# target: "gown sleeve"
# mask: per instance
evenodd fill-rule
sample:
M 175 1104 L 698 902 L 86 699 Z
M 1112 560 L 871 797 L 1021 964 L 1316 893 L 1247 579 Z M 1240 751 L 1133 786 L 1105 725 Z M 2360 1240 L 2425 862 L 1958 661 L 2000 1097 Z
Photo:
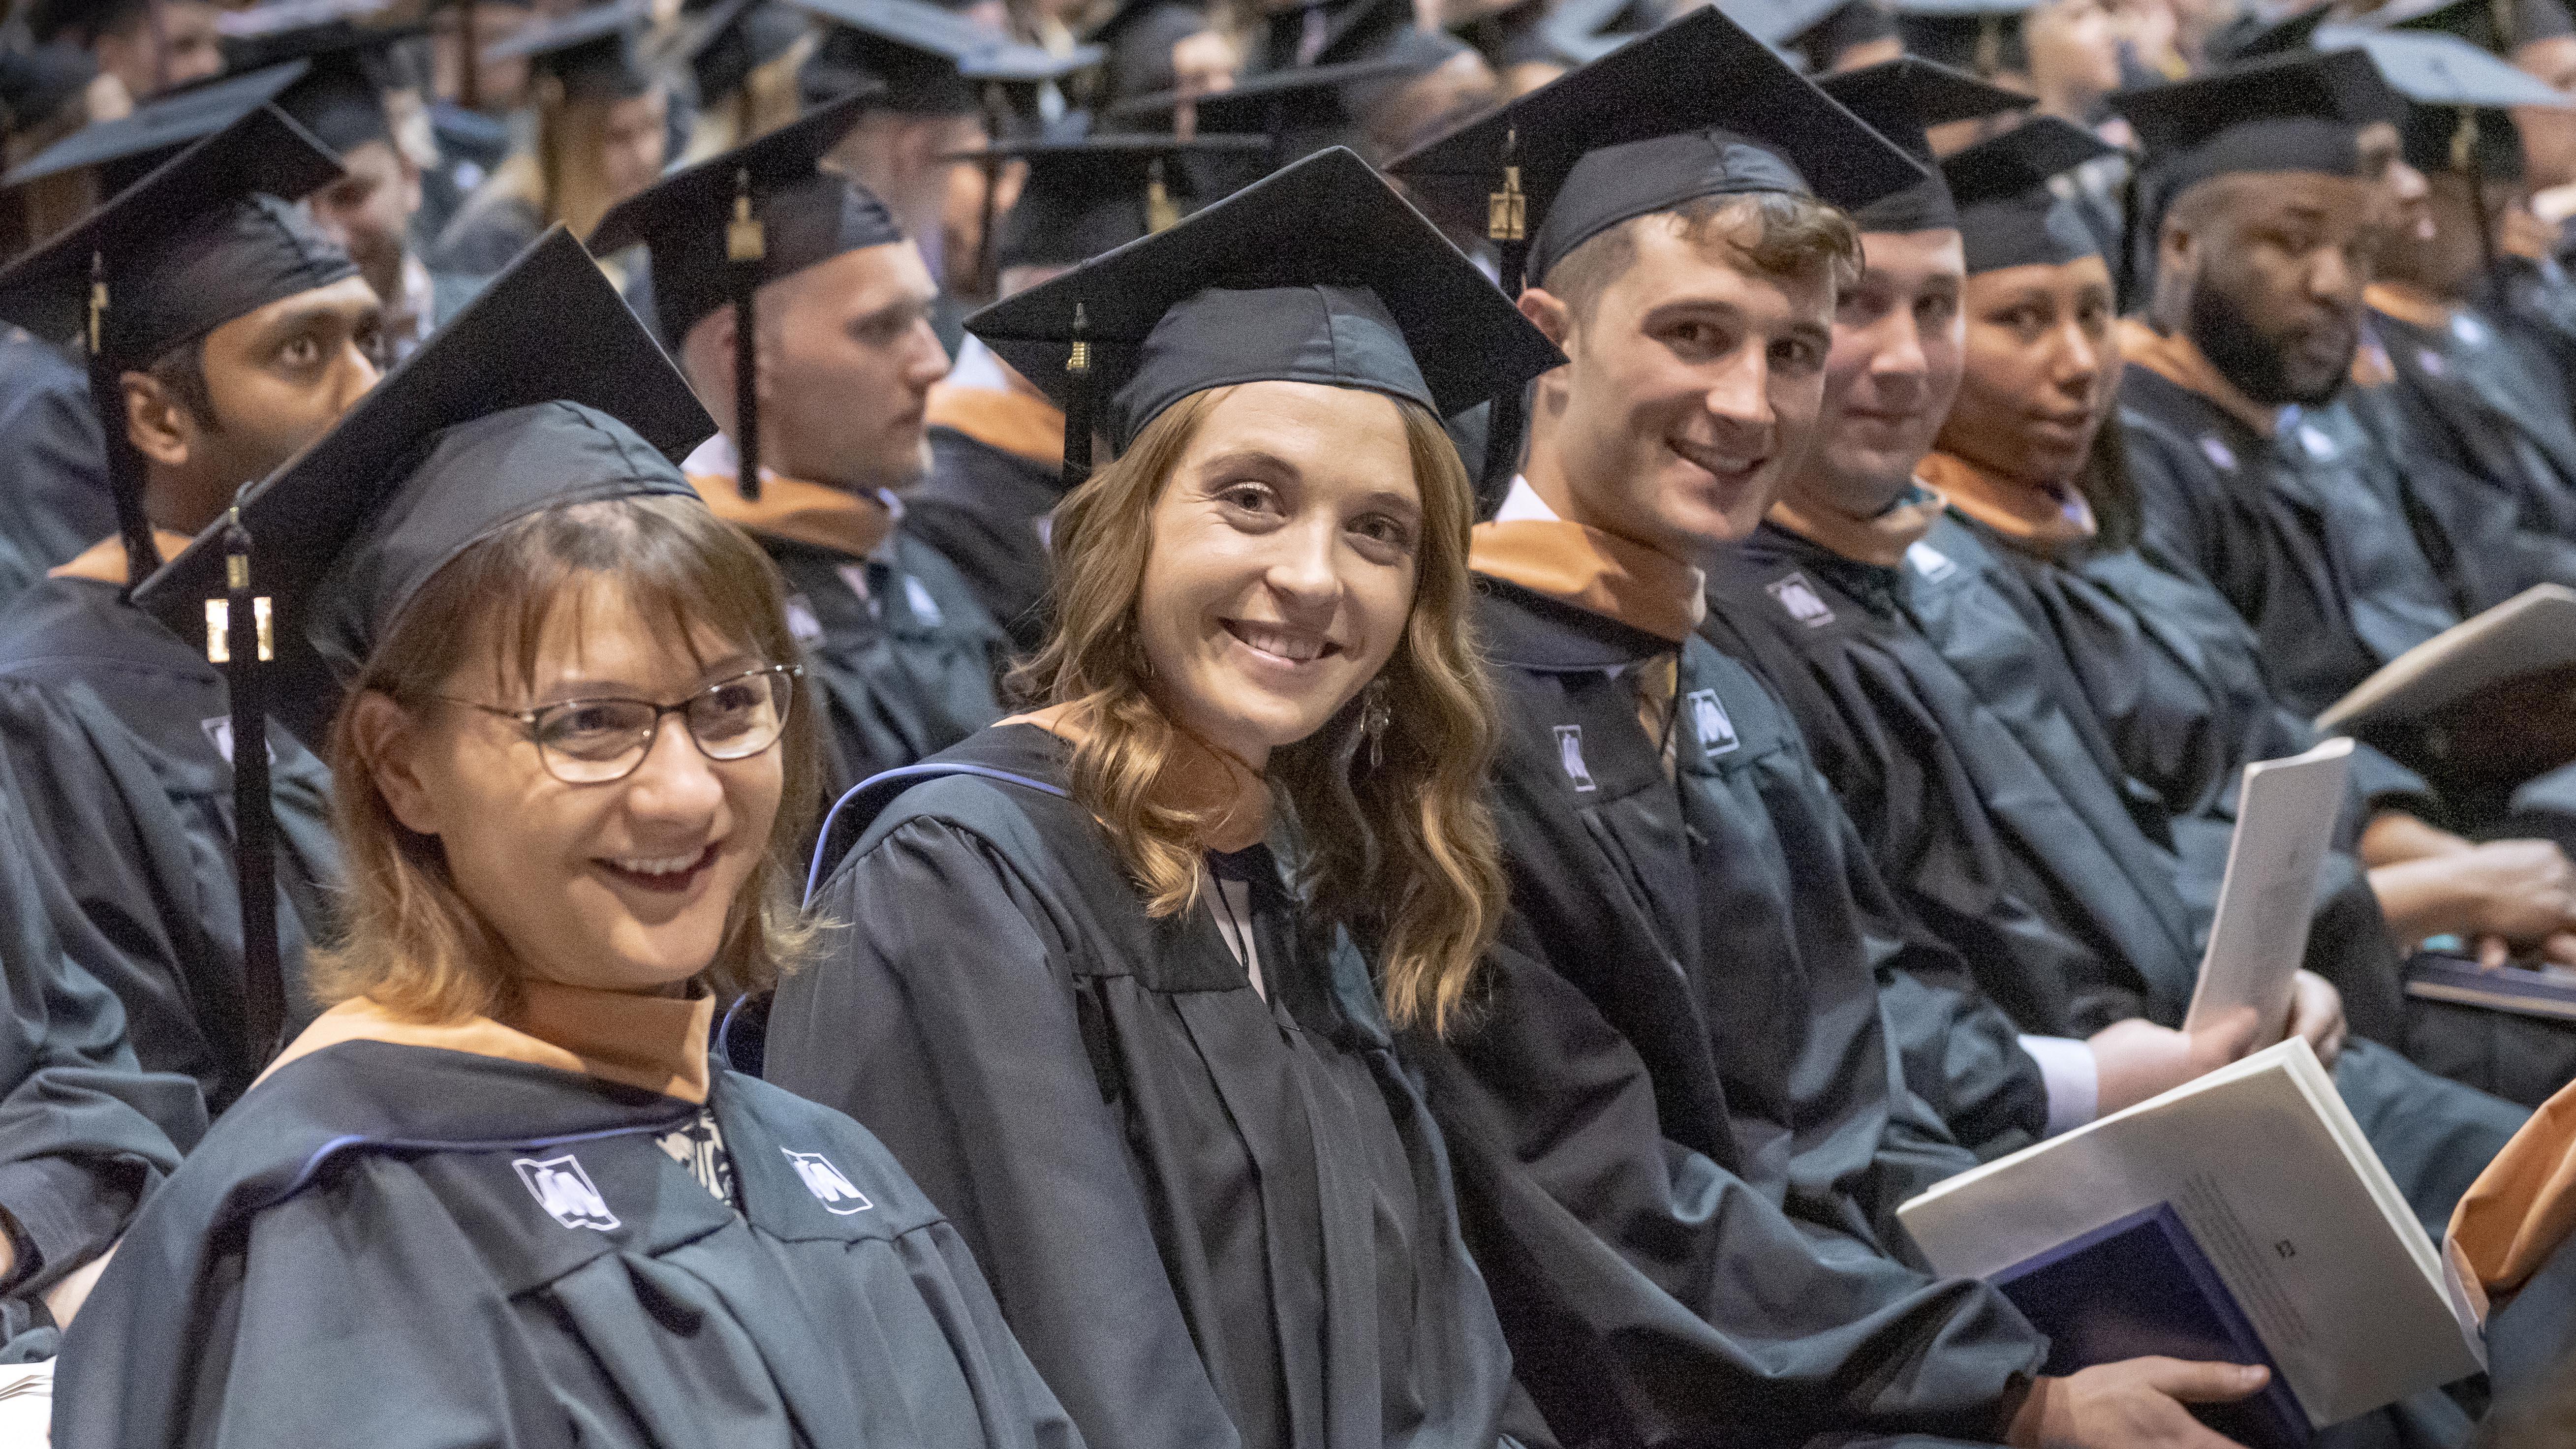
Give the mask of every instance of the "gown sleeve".
M 1089 1053 L 1063 951 L 1071 948 L 1048 906 L 1000 852 L 976 834 L 944 821 L 917 818 L 841 867 L 814 902 L 833 925 L 821 957 L 783 986 L 772 1014 L 765 1067 L 774 1083 L 849 1114 L 874 1132 L 964 1236 L 1029 1356 L 1089 1442 L 1138 1449 L 1211 1449 L 1236 1443 L 1236 1432 L 1194 1346 L 1162 1263 L 1123 1135 Z
M 1633 1048 L 1574 987 L 1533 955 L 1525 926 L 1513 921 L 1486 967 L 1484 991 L 1469 1029 L 1415 1045 L 1460 1183 L 1462 1222 L 1512 1340 L 1521 1380 L 1567 1442 L 1703 1442 L 1766 1424 L 1792 1443 L 1829 1428 L 1990 1438 L 2045 1354 L 2045 1343 L 2002 1298 L 1976 1282 L 1932 1279 L 1846 1239 L 1802 1230 L 1766 1195 L 1662 1134 L 1650 1075 Z

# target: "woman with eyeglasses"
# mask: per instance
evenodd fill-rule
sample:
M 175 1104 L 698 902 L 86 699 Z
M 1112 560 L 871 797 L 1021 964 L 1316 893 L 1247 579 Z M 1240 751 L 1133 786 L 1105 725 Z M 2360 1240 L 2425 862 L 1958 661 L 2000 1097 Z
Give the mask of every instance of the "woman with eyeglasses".
M 302 635 L 278 638 L 279 669 L 327 662 L 348 685 L 329 743 L 349 873 L 347 935 L 312 974 L 330 1008 L 285 1051 L 138 1218 L 64 1346 L 54 1442 L 68 1446 L 931 1446 L 1078 1449 L 1081 1441 L 1021 1352 L 960 1239 L 873 1137 L 849 1119 L 730 1071 L 709 1049 L 719 1003 L 769 982 L 805 945 L 787 883 L 816 743 L 774 572 L 758 548 L 709 513 L 674 464 L 712 426 L 579 247 L 559 231 L 303 458 L 259 487 L 242 507 L 263 589 Z M 542 304 L 560 346 L 498 349 L 529 315 Z M 358 479 L 387 479 L 372 499 L 344 497 Z M 204 597 L 164 582 L 189 610 Z
M 1483 277 L 1349 151 L 1336 148 L 980 315 L 969 326 L 1124 451 L 1056 513 L 1054 635 L 1026 672 L 1038 707 L 845 798 L 818 861 L 829 943 L 778 996 L 766 1042 L 772 1081 L 867 1119 L 973 1244 L 1011 1324 L 1089 1442 L 1131 1449 L 1483 1449 L 1545 1431 L 1521 1417 L 1495 1311 L 1464 1248 L 1444 1148 L 1394 1044 L 1396 1030 L 1438 1031 L 1468 1009 L 1472 973 L 1500 915 L 1502 880 L 1481 791 L 1493 746 L 1492 703 L 1465 617 L 1470 486 L 1438 419 L 1526 381 L 1559 358 Z

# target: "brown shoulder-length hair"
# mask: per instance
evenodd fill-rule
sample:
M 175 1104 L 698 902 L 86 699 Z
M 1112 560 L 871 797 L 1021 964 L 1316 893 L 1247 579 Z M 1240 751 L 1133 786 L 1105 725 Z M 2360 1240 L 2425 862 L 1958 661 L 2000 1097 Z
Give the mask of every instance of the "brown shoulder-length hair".
M 329 734 L 335 823 L 346 856 L 341 941 L 310 959 L 312 989 L 326 1005 L 363 995 L 399 1014 L 436 1022 L 508 1008 L 516 988 L 508 950 L 454 885 L 439 839 L 403 827 L 384 799 L 355 724 L 360 699 L 379 693 L 416 717 L 440 694 L 496 692 L 496 698 L 533 688 L 542 644 L 560 620 L 579 632 L 592 582 L 610 578 L 661 637 L 691 641 L 705 627 L 771 664 L 799 658 L 784 617 L 782 581 L 764 551 L 693 498 L 667 495 L 576 503 L 523 517 L 473 545 L 430 577 L 376 646 L 345 699 Z M 809 948 L 813 930 L 798 911 L 796 852 L 816 805 L 817 723 L 809 693 L 798 688 L 781 741 L 784 791 L 765 855 L 736 900 L 717 956 L 698 980 L 724 998 L 764 989 Z
M 1495 746 L 1494 701 L 1472 633 L 1467 555 L 1473 493 L 1460 458 L 1438 421 L 1416 404 L 1398 401 L 1423 514 L 1412 609 L 1403 636 L 1375 682 L 1313 737 L 1271 754 L 1266 779 L 1301 841 L 1301 890 L 1322 917 L 1343 925 L 1375 955 L 1384 1007 L 1397 1026 L 1446 1029 L 1497 926 L 1505 893 L 1494 827 L 1482 794 Z M 1181 735 L 1150 698 L 1135 614 L 1151 541 L 1151 513 L 1207 413 L 1232 389 L 1216 388 L 1189 396 L 1153 419 L 1126 453 L 1074 492 L 1058 510 L 1052 530 L 1054 629 L 1045 647 L 1014 674 L 1014 690 L 1026 703 L 1069 705 L 1077 738 L 1069 769 L 1074 797 L 1101 820 L 1154 917 L 1175 914 L 1193 903 L 1203 880 L 1198 839 L 1203 814 L 1169 805 L 1156 789 L 1175 762 Z M 1370 766 L 1362 717 L 1375 693 L 1388 712 L 1380 766 Z

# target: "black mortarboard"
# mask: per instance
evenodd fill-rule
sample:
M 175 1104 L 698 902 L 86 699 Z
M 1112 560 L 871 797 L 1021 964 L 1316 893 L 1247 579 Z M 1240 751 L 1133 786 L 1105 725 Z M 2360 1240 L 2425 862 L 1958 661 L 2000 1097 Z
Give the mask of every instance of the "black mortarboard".
M 1635 0 L 1559 0 L 1552 5 L 1543 0 L 1533 0 L 1529 7 L 1540 12 L 1532 27 L 1535 42 L 1503 57 L 1507 61 L 1549 61 L 1571 66 L 1587 64 L 1650 31 L 1653 25 L 1639 12 L 1654 8 Z
M 1781 52 L 1798 51 L 1811 32 L 1838 20 L 1846 10 L 1877 11 L 1871 0 L 1715 0 L 1716 7 L 1757 39 Z
M 1109 101 L 1175 89 L 1179 81 L 1172 62 L 1172 48 L 1184 39 L 1212 28 L 1204 7 L 1187 0 L 1126 0 L 1082 38 L 1088 43 L 1104 48 L 1105 56 L 1102 96 Z
M 483 60 L 526 57 L 541 77 L 551 78 L 567 100 L 625 100 L 649 92 L 654 80 L 641 55 L 639 39 L 651 15 L 648 0 L 610 0 L 528 25 L 509 38 L 483 48 Z
M 1957 208 L 1969 275 L 2021 265 L 2057 265 L 2102 252 L 2099 242 L 2071 203 L 2056 194 L 2049 183 L 2054 176 L 2117 151 L 2086 129 L 2055 117 L 2042 116 L 1953 154 L 1940 164 Z
M 314 443 L 240 497 L 240 522 L 250 534 L 250 570 L 259 593 L 271 598 L 277 661 L 318 656 L 346 675 L 358 667 L 416 589 L 457 553 L 516 517 L 560 504 L 616 495 L 694 493 L 674 464 L 715 430 L 696 397 L 578 243 L 560 226 L 545 234 Z M 224 524 L 218 523 L 137 588 L 134 601 L 187 638 L 204 631 L 207 601 L 226 595 Z M 542 318 L 548 345 L 528 346 L 529 328 Z
M 0 138 L 30 129 L 49 121 L 67 102 L 82 94 L 97 72 L 95 61 L 86 50 L 64 42 L 23 47 L 0 48 Z
M 1836 205 L 1856 209 L 1923 180 L 1926 170 L 1792 70 L 1781 58 L 1716 10 L 1701 8 L 1394 161 L 1389 167 L 1440 213 L 1485 217 L 1506 247 L 1527 236 L 1527 276 L 1535 282 L 1580 243 L 1624 221 L 1708 196 L 1810 190 Z
M 1373 57 L 1402 31 L 1418 28 L 1411 0 L 1313 0 L 1269 12 L 1264 21 L 1261 47 L 1253 56 L 1247 71 L 1257 75 L 1309 65 L 1342 64 Z M 1320 30 L 1309 55 L 1308 34 Z
M 392 47 L 426 33 L 426 27 L 362 27 L 344 19 L 226 39 L 225 48 L 230 69 L 236 73 L 297 61 L 310 62 L 310 72 L 278 97 L 277 104 L 335 152 L 343 154 L 368 142 L 393 140 L 385 94 L 410 82 Z
M 1921 181 L 1856 209 L 1854 218 L 1864 232 L 1910 232 L 1948 229 L 1957 224 L 1957 215 L 1925 133 L 1930 126 L 2009 113 L 2032 106 L 2034 98 L 1982 82 L 1965 73 L 1934 62 L 1910 56 L 1819 79 L 1818 87 L 1932 172 Z
M 2022 23 L 2040 0 L 1893 0 L 1896 28 L 1907 52 L 1982 76 L 2028 71 L 2029 61 Z
M 2162 85 L 2116 92 L 2108 99 L 2112 109 L 2129 121 L 2139 138 L 2145 166 L 2168 200 L 2198 181 L 2233 172 L 2318 171 L 2351 176 L 2359 165 L 2357 130 L 2374 121 L 2400 122 L 2406 103 L 2390 87 L 2368 52 L 2356 48 L 2325 54 L 2290 55 Z
M 809 29 L 804 16 L 771 0 L 690 0 L 661 57 L 665 62 L 689 66 L 699 104 L 709 105 L 734 92 L 760 67 L 786 54 Z
M 1469 261 L 1355 154 L 1337 147 L 1298 162 L 1178 224 L 974 314 L 966 327 L 1067 410 L 1067 481 L 1087 471 L 1093 421 L 1118 450 L 1172 403 L 1207 388 L 1263 380 L 1291 380 L 1370 390 L 1417 402 L 1437 416 L 1453 415 L 1520 388 L 1565 359 Z
M 1413 31 L 1399 37 L 1393 53 L 1359 61 L 1282 69 L 1241 78 L 1228 90 L 1186 98 L 1173 91 L 1137 97 L 1113 105 L 1107 114 L 1115 122 L 1168 116 L 1186 99 L 1193 107 L 1199 133 L 1261 135 L 1269 138 L 1271 162 L 1276 165 L 1355 140 L 1371 109 L 1404 84 L 1438 66 L 1464 46 L 1452 38 Z
M 1859 46 L 1898 37 L 1894 18 L 1875 0 L 1847 0 L 1791 37 L 1790 45 L 1812 75 L 1830 72 L 1841 58 Z
M 1262 138 L 1212 134 L 1188 142 L 1166 134 L 1093 134 L 1072 140 L 1004 143 L 957 158 L 968 160 L 1023 159 L 1029 168 L 1015 204 L 1000 220 L 994 244 L 997 267 L 1071 267 L 1169 227 L 1212 200 L 1207 178 L 1226 169 L 1223 164 L 1265 152 Z M 1208 159 L 1219 165 L 1188 165 Z
M 931 115 L 966 114 L 979 110 L 978 86 L 1028 89 L 1065 78 L 1101 60 L 1101 49 L 1084 45 L 1061 55 L 1019 40 L 970 18 L 918 0 L 793 0 L 794 5 L 833 23 L 816 53 L 806 64 L 799 80 L 809 105 L 835 99 L 869 79 L 884 85 L 880 106 L 900 112 Z
M 290 203 L 340 176 L 337 160 L 274 106 L 262 106 L 188 148 L 57 236 L 0 271 L 0 318 L 51 340 L 86 332 L 92 397 L 104 430 L 110 488 L 129 555 L 139 571 L 158 558 L 140 505 L 144 465 L 128 439 L 120 376 L 265 305 L 357 275 L 353 262 Z
M 610 210 L 588 240 L 602 256 L 642 243 L 650 246 L 654 300 L 662 334 L 677 345 L 698 321 L 730 302 L 740 310 L 736 329 L 737 443 L 744 460 L 737 479 L 746 496 L 757 496 L 759 456 L 755 342 L 758 330 L 752 307 L 759 286 L 854 250 L 902 242 L 905 235 L 882 203 L 862 186 L 818 162 L 856 123 L 871 97 L 860 93 L 823 107 L 758 140 L 682 170 Z
M 2268 25 L 2247 17 L 2225 28 L 2208 43 L 2213 65 L 2225 65 L 2310 49 L 2316 32 L 2332 15 L 2334 7 L 2330 0 L 2325 0 L 2306 12 Z
M 425 581 L 462 552 L 513 521 L 555 506 L 625 497 L 695 495 L 674 462 L 713 429 L 688 388 L 579 245 L 557 226 L 518 258 L 424 346 L 281 469 L 243 491 L 235 508 L 135 589 L 134 601 L 186 639 L 205 629 L 226 674 L 235 741 L 265 739 L 273 670 L 328 700 L 325 665 L 347 682 Z M 265 749 L 234 751 L 236 874 L 244 915 L 244 1018 L 263 1055 L 276 1048 L 285 1013 L 274 918 L 273 816 Z M 544 318 L 550 346 L 527 346 L 530 319 Z M 319 714 L 306 699 L 289 704 L 294 717 Z
M 2411 105 L 2400 132 L 2407 163 L 2428 173 L 2456 170 L 2494 180 L 2516 180 L 2524 173 L 2520 136 L 2509 108 L 2525 106 L 2564 109 L 2571 103 L 2564 94 L 2486 50 L 2446 32 L 2330 26 L 2315 37 L 2320 48 L 2357 47 L 2367 52 L 2390 87 Z
M 189 145 L 222 130 L 262 105 L 271 102 L 308 73 L 310 63 L 298 61 L 242 75 L 230 76 L 156 96 L 122 117 L 89 124 L 54 143 L 0 178 L 0 185 L 12 187 L 84 167 L 98 167 L 98 195 L 114 197 Z
M 2576 27 L 2563 0 L 2393 0 L 2366 15 L 2350 17 L 2356 25 L 2436 32 L 2451 35 L 2500 57 L 2508 57 L 2520 47 L 2539 41 L 2576 34 Z

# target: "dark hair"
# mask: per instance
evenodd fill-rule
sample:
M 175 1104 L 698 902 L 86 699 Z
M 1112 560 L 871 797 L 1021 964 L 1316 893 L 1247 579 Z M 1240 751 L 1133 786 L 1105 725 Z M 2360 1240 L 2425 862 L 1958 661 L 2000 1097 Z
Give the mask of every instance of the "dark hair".
M 1844 212 L 1811 197 L 1779 192 L 1701 197 L 1677 207 L 1628 220 L 1588 239 L 1555 264 L 1537 284 L 1564 301 L 1577 318 L 1587 317 L 1601 295 L 1633 267 L 1638 257 L 1637 230 L 1650 222 L 1668 226 L 1696 247 L 1722 245 L 1738 259 L 1766 277 L 1798 281 L 1825 274 L 1839 291 L 1855 284 L 1861 274 L 1862 256 L 1858 228 Z
M 396 819 L 378 787 L 355 725 L 360 699 L 372 692 L 415 714 L 430 709 L 458 669 L 487 664 L 494 684 L 533 687 L 540 651 L 558 612 L 582 609 L 585 583 L 613 579 L 660 635 L 694 644 L 695 626 L 707 626 L 768 662 L 787 663 L 799 657 L 784 617 L 784 584 L 763 550 L 692 497 L 651 496 L 573 504 L 522 517 L 476 543 L 432 575 L 400 612 L 350 688 L 330 733 L 335 825 L 347 857 L 345 944 L 314 956 L 309 968 L 316 997 L 330 1003 L 363 995 L 404 1016 L 435 1021 L 494 1011 L 511 999 L 506 951 L 456 888 L 438 839 L 413 833 Z M 718 954 L 702 978 L 721 998 L 762 990 L 809 949 L 815 928 L 799 916 L 797 854 L 817 800 L 817 715 L 809 692 L 799 689 L 781 739 L 784 788 L 765 857 L 736 898 Z
M 124 33 L 149 16 L 151 0 L 36 0 L 27 11 L 29 33 L 38 44 L 51 43 L 61 37 L 86 46 L 102 37 Z

